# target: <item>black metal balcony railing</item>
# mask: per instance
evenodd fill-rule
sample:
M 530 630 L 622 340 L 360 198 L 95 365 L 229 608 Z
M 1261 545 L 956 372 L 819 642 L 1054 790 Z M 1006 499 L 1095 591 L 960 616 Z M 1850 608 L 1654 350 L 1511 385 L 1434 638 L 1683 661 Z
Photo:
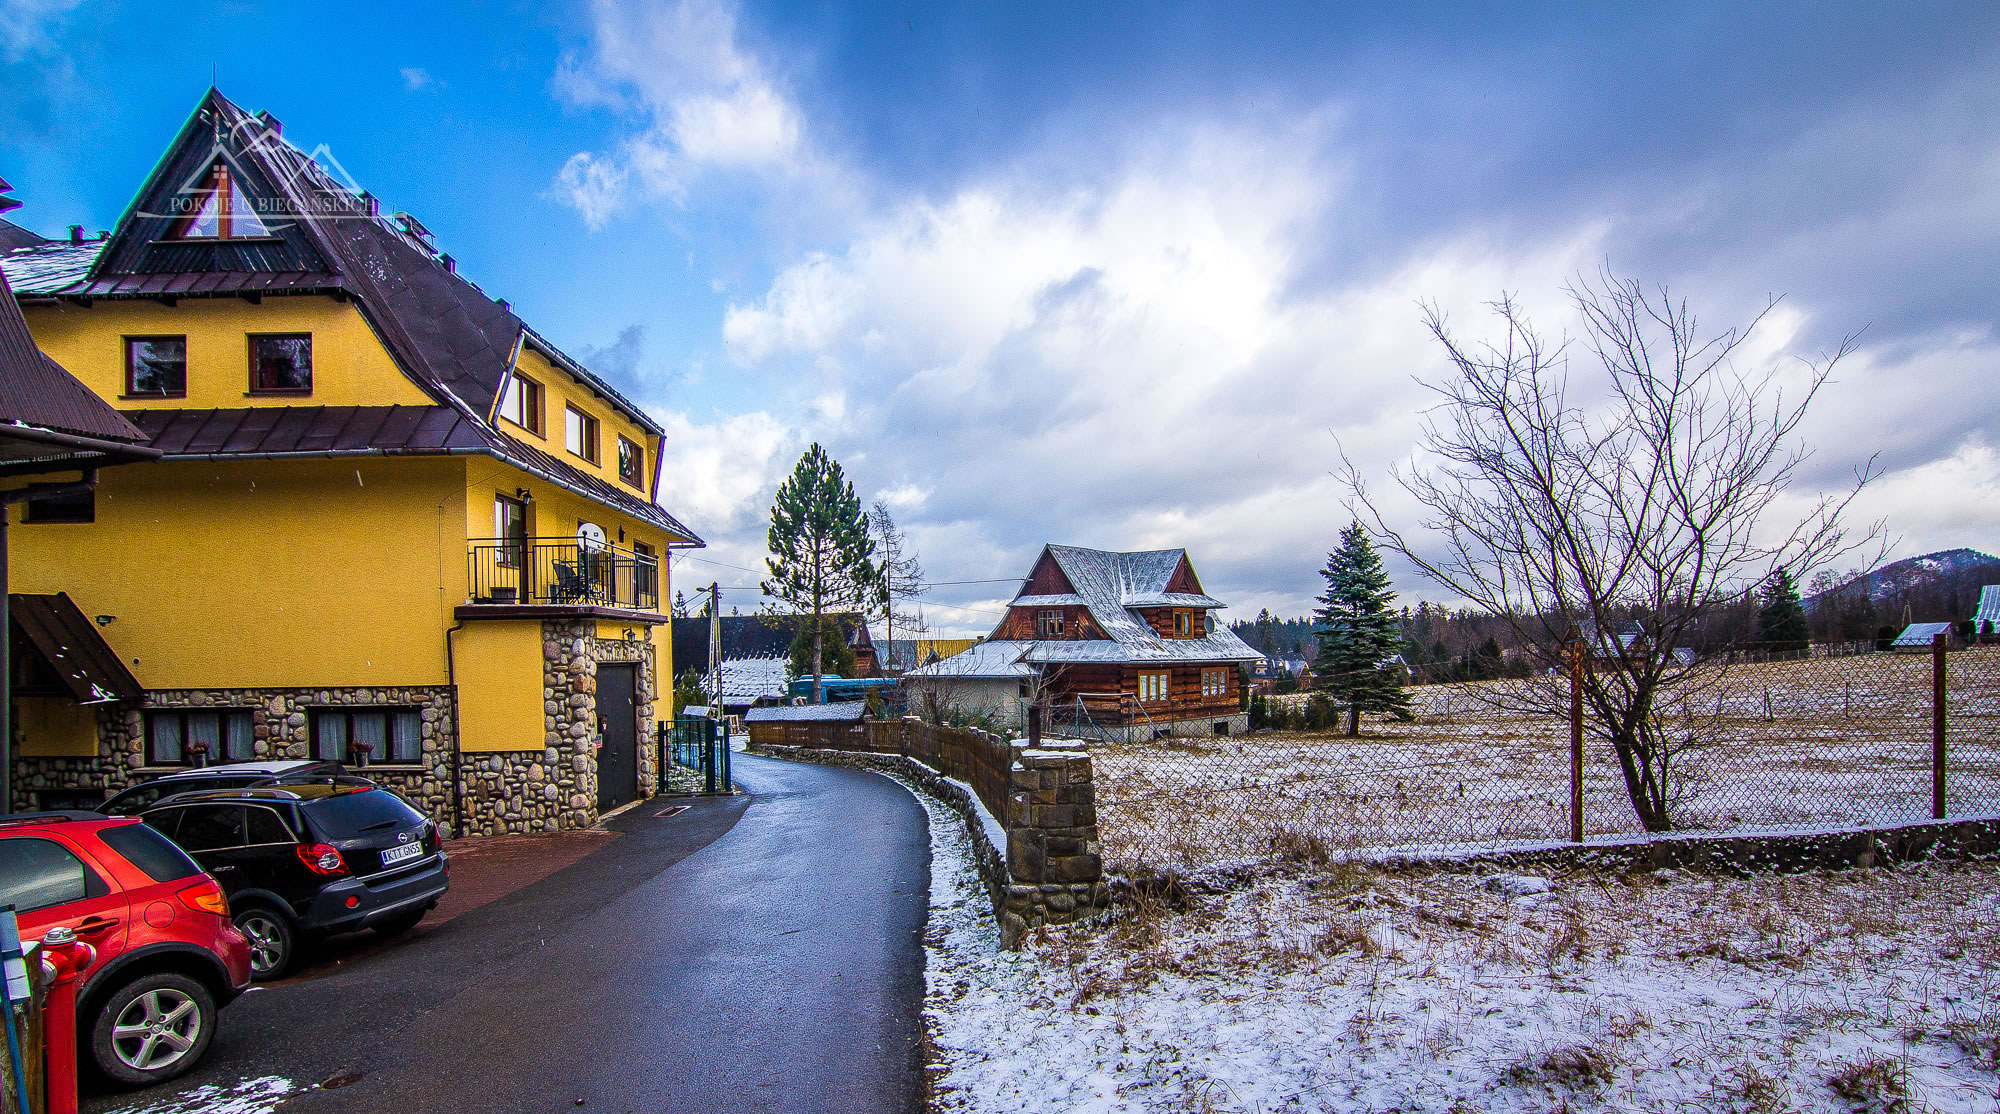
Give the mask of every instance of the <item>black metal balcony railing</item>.
M 470 543 L 471 596 L 474 603 L 591 606 L 657 611 L 659 606 L 659 575 L 657 558 L 605 543 L 584 543 L 574 538 L 562 539 L 533 538 L 520 541 L 481 538 Z

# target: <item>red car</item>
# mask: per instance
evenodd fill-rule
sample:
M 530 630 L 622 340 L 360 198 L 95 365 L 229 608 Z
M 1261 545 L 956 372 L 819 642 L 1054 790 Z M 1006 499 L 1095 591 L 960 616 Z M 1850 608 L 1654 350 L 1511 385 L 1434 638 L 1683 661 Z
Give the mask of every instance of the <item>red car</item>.
M 159 1083 L 187 1071 L 202 1057 L 214 1035 L 218 1010 L 248 987 L 251 976 L 250 948 L 244 934 L 232 923 L 223 889 L 175 844 L 136 818 L 110 818 L 89 812 L 49 812 L 0 817 L 0 906 L 15 906 L 24 944 L 59 926 L 70 928 L 97 952 L 80 985 L 77 1010 L 80 1058 L 85 1051 L 107 1077 L 128 1087 Z

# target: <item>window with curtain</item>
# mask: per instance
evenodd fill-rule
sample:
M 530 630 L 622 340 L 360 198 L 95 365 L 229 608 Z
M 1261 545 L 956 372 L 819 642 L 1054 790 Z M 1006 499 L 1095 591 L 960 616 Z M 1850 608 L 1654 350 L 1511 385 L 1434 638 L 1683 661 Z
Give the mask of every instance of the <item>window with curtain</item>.
M 342 709 L 315 709 L 309 714 L 314 757 L 320 760 L 347 763 L 354 761 L 357 744 L 367 744 L 369 762 L 377 764 L 418 764 L 421 760 L 421 716 L 419 710 L 407 708 L 346 708 Z
M 193 746 L 206 746 L 205 757 L 208 763 L 247 761 L 255 758 L 252 712 L 247 709 L 161 709 L 146 712 L 147 764 L 154 766 L 190 765 L 194 757 Z

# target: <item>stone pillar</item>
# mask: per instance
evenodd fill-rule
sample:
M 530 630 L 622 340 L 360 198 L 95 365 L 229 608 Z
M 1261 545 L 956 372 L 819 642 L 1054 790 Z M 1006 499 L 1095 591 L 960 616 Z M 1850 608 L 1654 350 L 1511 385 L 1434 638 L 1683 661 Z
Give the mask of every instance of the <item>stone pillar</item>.
M 1003 946 L 1015 947 L 1022 932 L 1038 924 L 1066 922 L 1109 906 L 1109 894 L 1103 882 L 1101 852 L 1095 809 L 1093 772 L 1091 758 L 1081 743 L 1046 741 L 1040 746 L 1015 750 L 1011 767 L 1006 850 L 1009 884 L 1001 918 Z

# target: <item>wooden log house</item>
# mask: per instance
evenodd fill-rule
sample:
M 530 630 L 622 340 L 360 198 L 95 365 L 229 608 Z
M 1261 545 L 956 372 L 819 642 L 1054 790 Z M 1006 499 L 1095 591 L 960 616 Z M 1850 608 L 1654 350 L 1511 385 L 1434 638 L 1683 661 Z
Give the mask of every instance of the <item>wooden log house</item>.
M 1051 544 L 1044 549 L 1007 612 L 979 653 L 955 656 L 910 674 L 922 683 L 976 685 L 996 679 L 999 668 L 1050 710 L 1051 727 L 1066 733 L 1126 741 L 1164 736 L 1240 733 L 1247 728 L 1242 671 L 1260 655 L 1213 617 L 1225 604 L 1205 593 L 1184 549 L 1119 553 Z

